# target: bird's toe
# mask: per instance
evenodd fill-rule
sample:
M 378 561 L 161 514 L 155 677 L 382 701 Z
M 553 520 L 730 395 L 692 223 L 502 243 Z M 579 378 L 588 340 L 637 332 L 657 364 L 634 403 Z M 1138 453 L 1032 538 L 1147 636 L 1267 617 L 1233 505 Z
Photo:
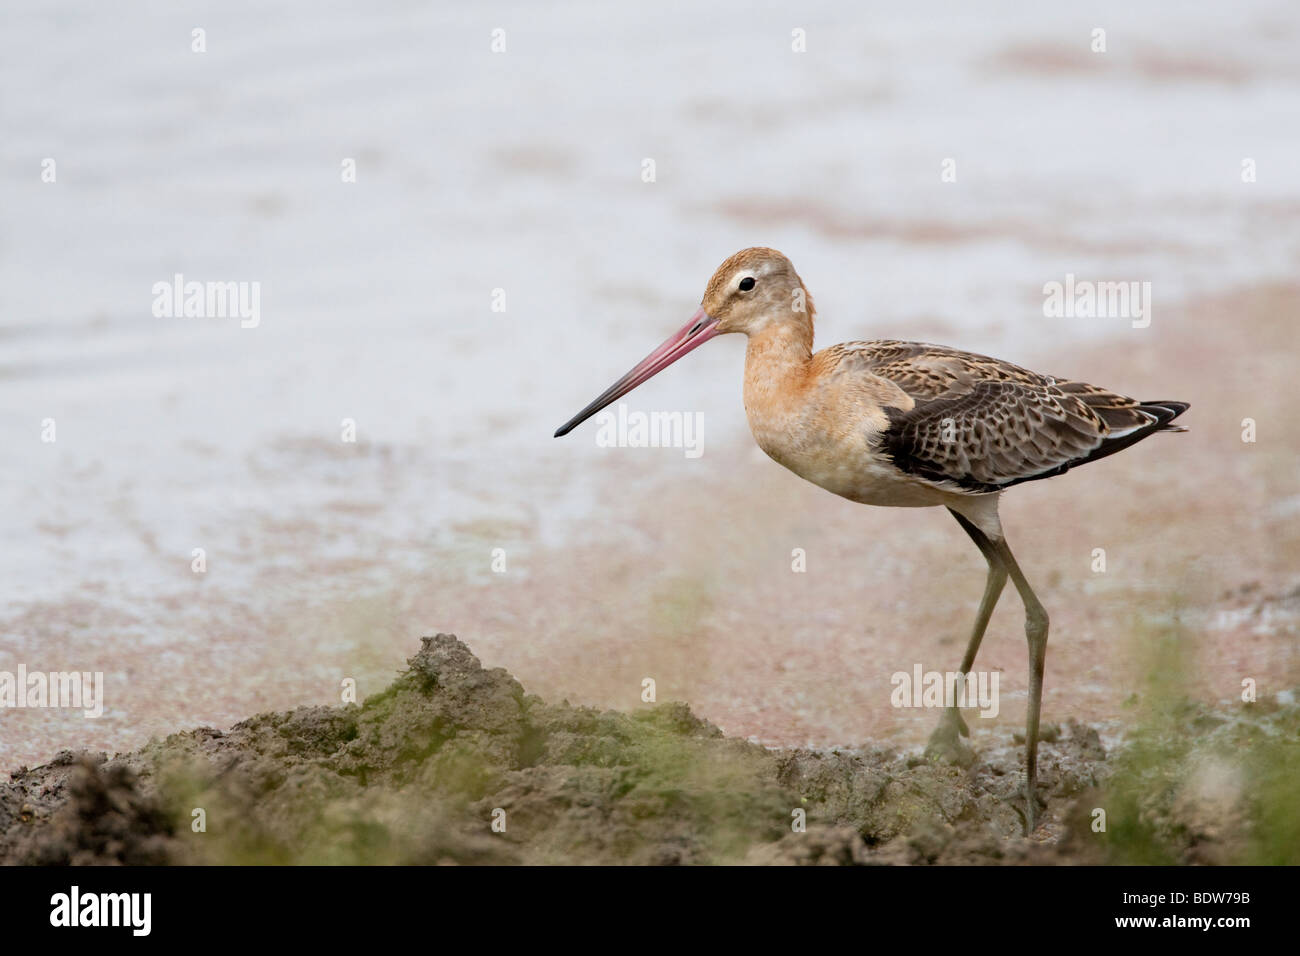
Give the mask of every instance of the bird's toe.
M 964 768 L 972 765 L 975 760 L 974 750 L 960 738 L 969 735 L 969 729 L 959 711 L 954 708 L 945 711 L 938 726 L 931 736 L 925 750 L 925 756 L 929 759 L 951 763 Z

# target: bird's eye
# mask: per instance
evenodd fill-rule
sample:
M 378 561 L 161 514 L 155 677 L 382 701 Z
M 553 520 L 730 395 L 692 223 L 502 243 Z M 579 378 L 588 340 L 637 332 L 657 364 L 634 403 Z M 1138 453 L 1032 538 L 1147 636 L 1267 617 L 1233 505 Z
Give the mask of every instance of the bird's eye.
M 738 286 L 740 291 L 749 291 L 753 289 L 756 283 L 754 278 L 747 276 L 741 280 Z

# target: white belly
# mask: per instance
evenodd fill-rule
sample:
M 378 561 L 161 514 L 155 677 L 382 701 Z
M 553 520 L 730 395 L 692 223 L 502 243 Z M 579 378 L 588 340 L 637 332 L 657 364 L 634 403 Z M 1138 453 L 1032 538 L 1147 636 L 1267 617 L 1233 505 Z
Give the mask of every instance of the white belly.
M 898 507 L 925 507 L 948 504 L 953 495 L 920 480 L 907 476 L 874 449 L 864 434 L 836 437 L 803 430 L 792 440 L 787 431 L 783 434 L 760 433 L 761 429 L 752 429 L 759 446 L 774 460 L 801 477 L 837 495 L 863 504 Z

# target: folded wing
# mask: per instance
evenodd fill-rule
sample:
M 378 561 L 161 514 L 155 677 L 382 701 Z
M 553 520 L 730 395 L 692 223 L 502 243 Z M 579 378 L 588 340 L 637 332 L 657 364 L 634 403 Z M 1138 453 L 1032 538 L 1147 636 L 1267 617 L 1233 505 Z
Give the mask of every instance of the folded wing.
M 924 480 L 969 493 L 993 493 L 1024 481 L 1050 477 L 1121 450 L 1159 430 L 1181 430 L 1168 424 L 1189 406 L 1181 402 L 1142 402 L 1093 385 L 1043 375 L 986 356 L 920 343 L 886 341 L 838 346 L 840 374 L 873 374 L 894 383 L 911 401 L 911 408 L 885 407 L 889 426 L 879 435 L 879 445 L 900 470 Z

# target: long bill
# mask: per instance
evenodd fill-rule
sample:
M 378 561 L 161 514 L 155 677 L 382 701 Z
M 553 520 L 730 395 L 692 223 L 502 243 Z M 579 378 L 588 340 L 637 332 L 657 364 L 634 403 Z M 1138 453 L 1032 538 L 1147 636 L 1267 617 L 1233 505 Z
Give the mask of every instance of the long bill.
M 592 416 L 718 334 L 717 320 L 709 317 L 701 307 L 684 326 L 555 432 L 555 437 L 561 437 Z

